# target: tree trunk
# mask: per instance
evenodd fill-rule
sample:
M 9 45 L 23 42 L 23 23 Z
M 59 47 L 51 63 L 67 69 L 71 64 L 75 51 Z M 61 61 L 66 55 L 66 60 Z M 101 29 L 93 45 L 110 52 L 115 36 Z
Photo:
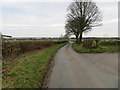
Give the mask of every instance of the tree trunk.
M 98 44 L 100 40 L 95 40 L 96 42 L 96 49 L 98 46 Z
M 81 44 L 82 42 L 82 33 L 80 33 L 78 44 Z
M 76 35 L 76 43 L 78 43 L 79 37 L 78 39 L 78 35 Z

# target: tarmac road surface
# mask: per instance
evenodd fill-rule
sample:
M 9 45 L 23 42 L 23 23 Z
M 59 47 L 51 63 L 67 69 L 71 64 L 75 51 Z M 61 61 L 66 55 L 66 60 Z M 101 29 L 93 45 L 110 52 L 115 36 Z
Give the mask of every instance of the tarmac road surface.
M 54 58 L 54 64 L 52 72 L 48 82 L 48 88 L 118 88 L 118 60 L 117 53 L 113 54 L 115 53 L 108 55 L 110 54 L 107 54 L 107 58 L 105 53 L 99 54 L 81 54 L 74 51 L 71 46 L 71 42 L 70 42 L 59 50 L 56 54 Z M 110 58 L 108 57 L 111 56 Z M 107 60 L 102 60 L 105 59 Z

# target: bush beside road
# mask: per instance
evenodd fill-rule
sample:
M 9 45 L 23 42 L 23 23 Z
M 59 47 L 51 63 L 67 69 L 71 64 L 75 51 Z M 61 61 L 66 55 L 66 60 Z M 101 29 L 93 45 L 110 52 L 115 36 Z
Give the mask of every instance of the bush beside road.
M 48 67 L 54 55 L 60 47 L 64 46 L 67 43 L 63 43 L 61 44 L 57 44 L 51 47 L 43 49 L 36 51 L 31 52 L 23 54 L 24 55 L 21 55 L 14 60 L 10 61 L 11 60 L 3 60 L 3 88 L 37 88 L 42 87 L 44 80 L 45 77 L 48 70 Z
M 120 52 L 119 45 L 120 47 L 120 41 L 116 40 L 118 41 L 112 40 L 101 40 L 99 43 L 98 47 L 95 47 L 95 43 L 93 40 L 93 44 L 89 47 L 85 47 L 81 45 L 79 45 L 74 42 L 72 45 L 73 49 L 78 52 L 81 53 L 99 53 L 108 52 L 112 53 L 116 52 Z M 87 46 L 87 45 L 86 44 L 86 46 Z

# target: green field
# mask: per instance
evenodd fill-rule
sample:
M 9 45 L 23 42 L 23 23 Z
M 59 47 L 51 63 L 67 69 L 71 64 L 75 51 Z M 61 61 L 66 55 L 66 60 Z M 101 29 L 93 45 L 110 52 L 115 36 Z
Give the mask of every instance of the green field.
M 67 42 L 66 43 L 58 44 L 52 45 L 54 46 L 47 47 L 40 49 L 39 49 L 32 51 L 27 52 L 19 55 L 14 58 L 4 58 L 3 61 L 3 88 L 37 88 L 42 87 L 44 80 L 45 77 L 49 67 L 50 62 L 57 51 L 60 47 L 64 46 Z M 115 52 L 120 52 L 119 45 L 117 44 L 118 42 L 119 44 L 120 40 L 100 40 L 98 47 L 95 47 L 95 42 L 94 40 L 91 47 L 84 47 L 75 43 L 75 41 L 73 41 L 74 43 L 72 45 L 73 49 L 78 52 L 81 53 L 99 53 L 108 52 L 112 53 Z M 17 41 L 13 41 L 11 42 L 15 42 Z
M 120 47 L 119 49 L 120 45 L 118 44 L 116 44 L 116 42 L 120 42 L 120 40 L 102 40 L 99 42 L 99 46 L 97 47 L 95 47 L 95 40 L 93 43 L 92 47 L 87 48 L 89 47 L 84 47 L 79 45 L 74 42 L 72 46 L 74 50 L 80 53 L 99 53 L 108 52 L 112 53 L 116 52 L 120 52 Z
M 53 46 L 49 48 L 46 48 L 44 49 L 31 52 L 18 56 L 16 59 L 12 60 L 3 60 L 3 88 L 37 88 L 42 87 L 45 76 L 48 70 L 48 68 L 49 64 L 52 59 L 54 55 L 60 47 L 64 46 L 67 43 L 62 43 L 64 44 L 58 44 Z
M 21 42 L 19 41 L 23 42 L 24 41 L 24 42 L 29 41 L 62 41 L 66 39 L 50 39 L 52 40 L 4 40 L 2 41 L 9 42 Z

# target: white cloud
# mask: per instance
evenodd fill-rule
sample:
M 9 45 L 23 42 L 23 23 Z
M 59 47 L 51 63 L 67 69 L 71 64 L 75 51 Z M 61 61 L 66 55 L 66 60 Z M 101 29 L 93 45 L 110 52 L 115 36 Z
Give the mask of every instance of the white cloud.
M 112 24 L 117 23 L 118 23 L 118 19 L 110 19 L 112 20 L 108 20 L 104 21 L 106 20 L 102 21 L 102 24 L 107 24 L 114 23 Z
M 71 2 L 75 0 L 43 0 L 45 1 L 41 0 L 16 0 L 18 1 L 14 0 L 1 0 L 0 2 Z M 99 2 L 118 2 L 120 0 L 94 0 L 92 1 Z
M 18 4 L 19 0 L 17 2 L 11 3 L 3 3 L 4 6 L 3 17 L 2 16 L 3 21 L 1 25 L 5 27 L 1 30 L 1 31 L 6 34 L 9 34 L 13 36 L 53 36 L 59 36 L 64 33 L 65 33 L 64 26 L 65 21 L 67 12 L 66 11 L 67 7 L 69 4 L 69 2 L 64 2 L 60 3 L 56 2 L 37 2 L 36 4 L 34 0 L 34 3 L 23 3 L 22 0 L 20 4 L 19 2 Z M 117 31 L 117 3 L 106 3 L 98 2 L 98 5 L 103 14 L 103 25 L 102 27 L 98 27 L 94 29 L 86 35 L 85 36 L 95 35 L 102 36 L 107 33 L 108 33 L 108 37 L 113 31 L 113 35 L 116 35 Z

